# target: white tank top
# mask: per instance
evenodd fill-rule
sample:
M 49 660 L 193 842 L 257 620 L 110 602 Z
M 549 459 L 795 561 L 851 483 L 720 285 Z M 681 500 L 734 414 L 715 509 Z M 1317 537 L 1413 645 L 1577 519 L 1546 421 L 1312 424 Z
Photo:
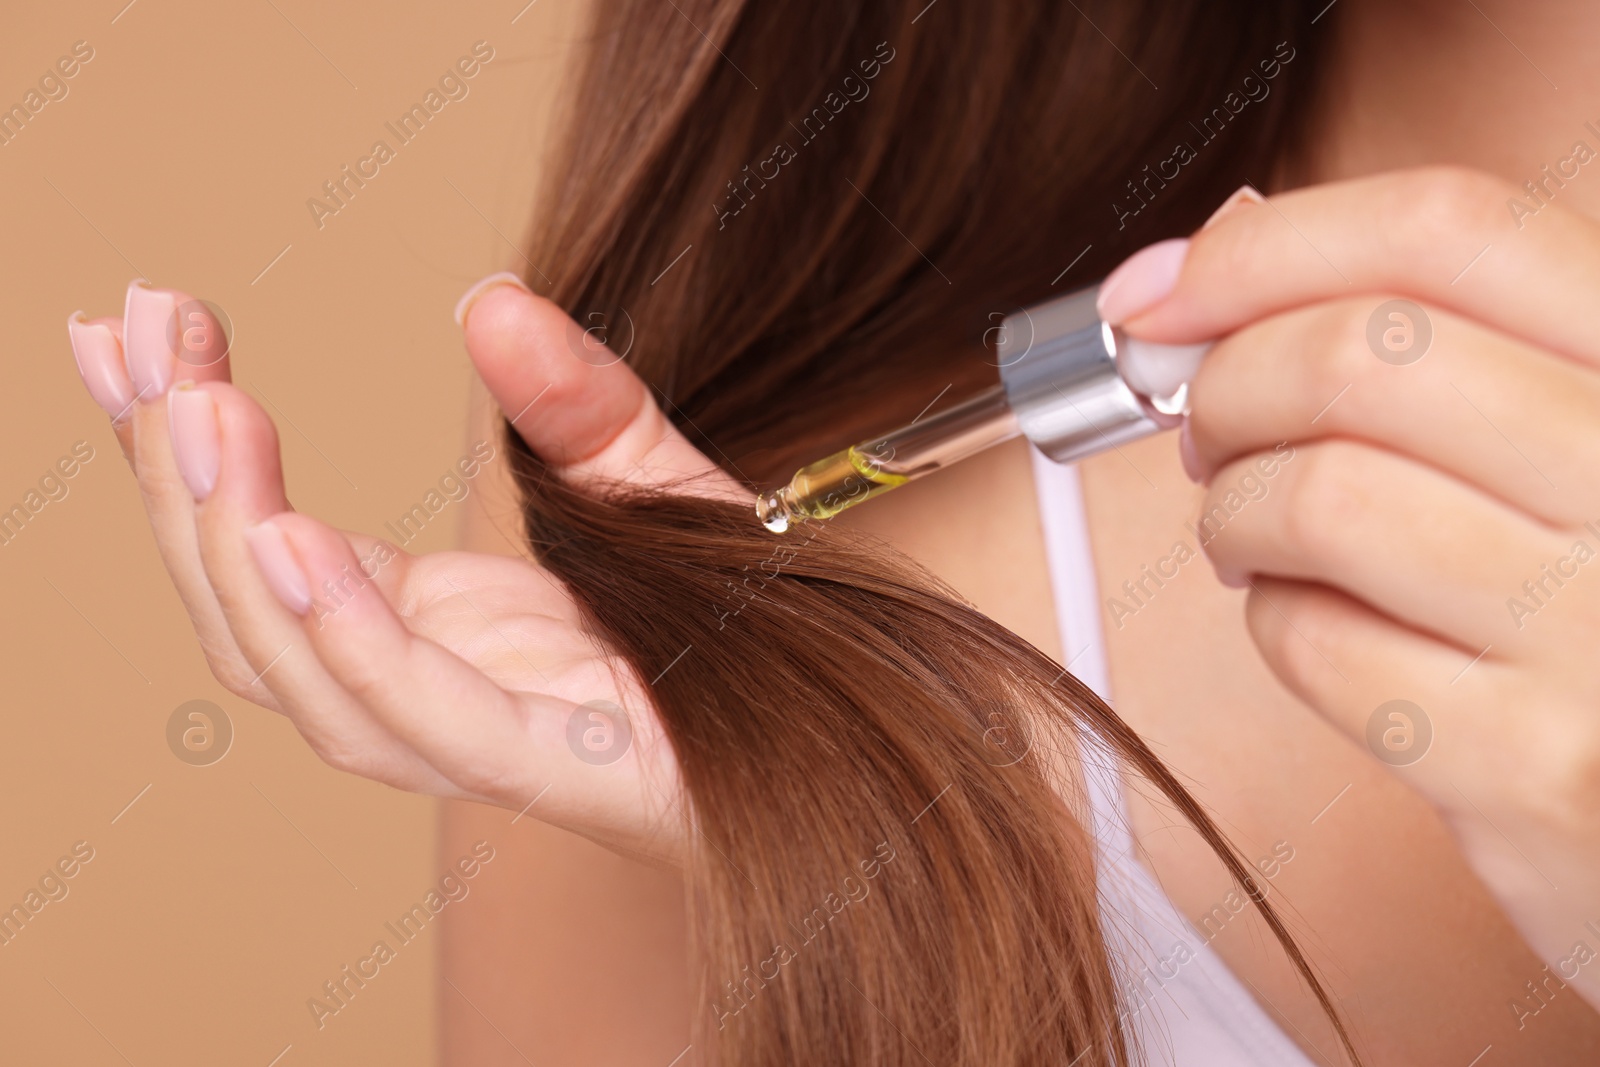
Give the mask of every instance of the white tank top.
M 1114 959 L 1120 962 L 1125 1030 L 1152 1067 L 1316 1067 L 1266 1012 L 1212 948 L 1206 935 L 1186 920 L 1134 854 L 1121 781 L 1114 766 L 1090 745 L 1085 748 L 1085 768 L 1099 862 L 1097 878 L 1104 924 Z M 1094 567 L 1077 467 L 1056 464 L 1030 448 L 1065 667 L 1113 707 Z

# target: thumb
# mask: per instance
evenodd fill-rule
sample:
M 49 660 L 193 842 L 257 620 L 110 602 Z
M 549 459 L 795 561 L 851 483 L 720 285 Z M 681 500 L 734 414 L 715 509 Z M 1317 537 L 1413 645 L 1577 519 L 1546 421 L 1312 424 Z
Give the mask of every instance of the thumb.
M 470 289 L 457 306 L 456 317 L 464 328 L 469 356 L 492 395 L 530 449 L 573 483 L 607 479 L 638 485 L 658 485 L 690 479 L 695 493 L 750 504 L 754 495 L 695 448 L 662 413 L 650 388 L 622 360 L 627 353 L 610 350 L 599 323 L 583 329 L 552 302 L 530 292 L 515 275 L 504 273 L 488 276 Z M 631 324 L 625 324 L 624 333 L 631 338 Z

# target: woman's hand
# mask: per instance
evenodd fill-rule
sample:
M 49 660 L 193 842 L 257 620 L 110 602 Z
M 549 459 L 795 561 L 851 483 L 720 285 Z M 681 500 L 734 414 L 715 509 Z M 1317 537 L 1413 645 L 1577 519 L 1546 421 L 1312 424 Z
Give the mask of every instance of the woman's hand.
M 1553 203 L 1519 224 L 1507 204 L 1527 194 L 1498 179 L 1462 170 L 1434 167 L 1303 189 L 1270 199 L 1236 198 L 1189 243 L 1154 246 L 1123 275 L 1102 307 L 1136 336 L 1175 343 L 1221 337 L 1191 386 L 1192 413 L 1182 443 L 1187 470 L 1208 486 L 1199 527 L 1223 580 L 1249 588 L 1248 627 L 1270 667 L 1295 693 L 1428 797 L 1452 824 L 1467 858 L 1550 969 L 1600 1007 L 1600 226 Z M 1547 994 L 1561 987 L 1544 975 L 1527 976 Z
M 284 492 L 275 425 L 250 395 L 230 384 L 223 334 L 205 308 L 186 294 L 132 284 L 124 319 L 74 317 L 69 326 L 77 362 L 92 396 L 107 410 L 139 483 L 162 556 L 194 623 L 212 672 L 231 693 L 288 715 L 316 753 L 333 766 L 407 790 L 491 802 L 589 836 L 619 851 L 669 863 L 676 858 L 682 830 L 676 764 L 657 723 L 644 681 L 583 636 L 576 607 L 560 584 L 533 562 L 453 551 L 416 556 L 362 534 L 342 532 L 292 509 Z M 707 460 L 663 417 L 647 387 L 549 302 L 530 294 L 509 276 L 494 276 L 470 290 L 457 311 L 475 367 L 530 446 L 562 477 L 651 483 L 693 475 L 705 493 L 750 502 L 749 494 Z M 195 327 L 180 340 L 173 324 L 180 310 Z M 628 722 L 608 712 L 619 704 Z

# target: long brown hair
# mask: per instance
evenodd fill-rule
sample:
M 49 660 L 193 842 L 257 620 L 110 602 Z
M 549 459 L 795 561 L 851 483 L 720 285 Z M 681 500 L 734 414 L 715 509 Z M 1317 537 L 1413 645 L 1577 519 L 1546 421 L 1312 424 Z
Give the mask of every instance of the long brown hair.
M 1142 242 L 1191 230 L 1238 183 L 1266 184 L 1297 126 L 1315 59 L 1310 12 L 1299 3 L 900 3 L 599 0 L 562 150 L 552 162 L 530 251 L 532 283 L 586 326 L 603 325 L 671 417 L 711 458 L 754 489 L 818 456 L 995 382 L 984 332 L 1008 311 L 1092 280 Z M 508 431 L 530 544 L 582 605 L 595 636 L 644 679 L 682 770 L 700 1003 L 695 1045 L 710 1058 L 741 1064 L 1123 1065 L 1131 1062 L 1115 962 L 1105 947 L 1076 763 L 1094 737 L 1161 792 L 1210 844 L 1251 899 L 1357 1059 L 1324 988 L 1242 860 L 1191 795 L 1103 702 L 1046 656 L 883 547 L 824 522 L 779 540 L 757 525 L 751 509 L 668 490 L 575 491 Z

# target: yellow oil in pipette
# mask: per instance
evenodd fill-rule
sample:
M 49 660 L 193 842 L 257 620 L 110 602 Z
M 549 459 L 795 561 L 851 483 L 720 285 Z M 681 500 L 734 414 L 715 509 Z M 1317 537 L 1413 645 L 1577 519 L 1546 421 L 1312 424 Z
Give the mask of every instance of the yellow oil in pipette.
M 879 459 L 870 456 L 859 446 L 853 446 L 801 468 L 786 485 L 763 496 L 757 503 L 758 515 L 765 526 L 775 533 L 784 533 L 797 518 L 817 519 L 829 518 L 853 505 L 906 483 L 911 477 L 884 469 Z
M 998 385 L 941 414 L 921 420 L 885 436 L 857 444 L 801 468 L 786 485 L 760 495 L 756 509 L 759 520 L 773 533 L 785 533 L 794 523 L 812 519 L 824 519 L 1013 436 L 1021 432 Z

